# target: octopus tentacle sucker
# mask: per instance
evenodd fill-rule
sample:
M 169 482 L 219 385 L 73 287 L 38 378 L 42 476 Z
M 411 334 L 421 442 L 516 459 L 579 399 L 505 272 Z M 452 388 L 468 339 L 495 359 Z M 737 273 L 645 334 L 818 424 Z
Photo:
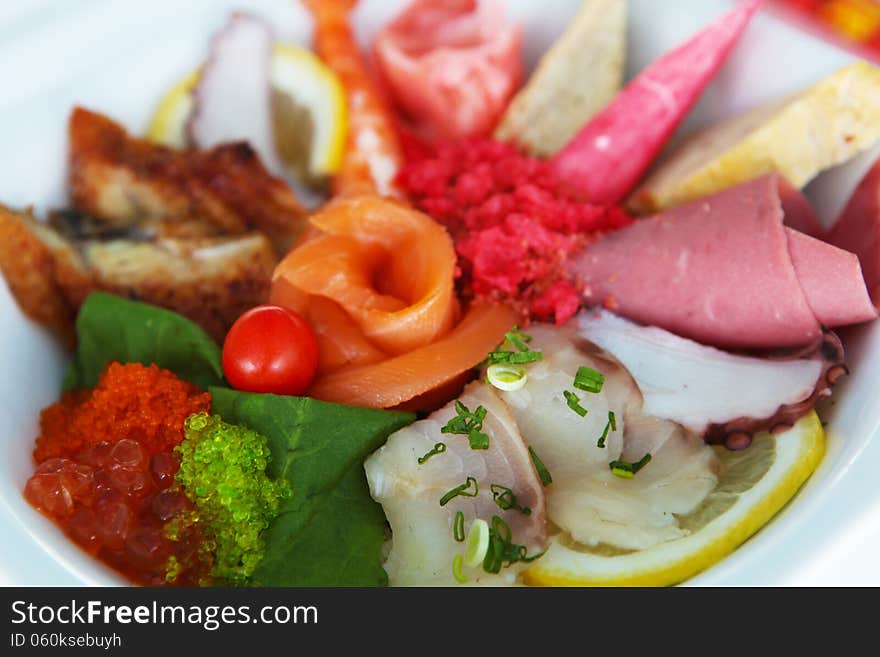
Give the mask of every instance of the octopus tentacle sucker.
M 594 310 L 583 312 L 578 321 L 580 335 L 596 344 L 620 361 L 633 375 L 645 398 L 645 406 L 651 414 L 678 422 L 703 436 L 707 442 L 722 444 L 733 450 L 748 448 L 754 434 L 763 431 L 775 433 L 786 430 L 811 410 L 819 400 L 830 395 L 833 386 L 847 371 L 843 347 L 836 333 L 824 328 L 819 340 L 804 348 L 759 357 L 732 353 L 703 345 L 656 327 L 641 326 L 607 312 Z

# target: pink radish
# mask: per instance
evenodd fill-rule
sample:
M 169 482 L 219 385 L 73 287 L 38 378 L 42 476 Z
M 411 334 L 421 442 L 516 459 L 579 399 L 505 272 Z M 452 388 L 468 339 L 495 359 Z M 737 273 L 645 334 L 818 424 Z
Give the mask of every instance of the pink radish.
M 573 194 L 595 203 L 618 203 L 629 193 L 647 169 L 722 65 L 763 0 L 746 0 L 708 25 L 686 42 L 654 62 L 633 79 L 609 105 L 586 124 L 564 148 L 552 158 L 551 162 L 561 182 Z

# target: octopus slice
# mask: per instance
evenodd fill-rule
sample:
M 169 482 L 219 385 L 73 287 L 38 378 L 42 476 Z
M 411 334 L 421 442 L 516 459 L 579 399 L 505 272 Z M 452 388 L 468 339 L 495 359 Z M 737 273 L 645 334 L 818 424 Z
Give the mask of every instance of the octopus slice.
M 660 328 L 641 326 L 603 310 L 590 310 L 582 313 L 577 320 L 579 334 L 611 354 L 626 367 L 638 384 L 644 398 L 644 413 L 677 422 L 703 436 L 710 442 L 722 442 L 732 449 L 742 449 L 750 444 L 752 435 L 763 430 L 778 431 L 786 429 L 812 409 L 818 399 L 831 394 L 831 387 L 846 370 L 841 343 L 835 334 L 825 330 L 819 342 L 803 350 L 772 357 L 759 357 L 733 354 L 680 337 Z
M 466 387 L 459 400 L 473 413 L 480 405 L 487 411 L 482 430 L 489 436 L 489 449 L 471 449 L 468 436 L 441 433 L 441 428 L 458 413 L 452 403 L 426 418 L 398 431 L 366 461 L 365 468 L 373 498 L 382 505 L 392 529 L 391 548 L 385 566 L 391 585 L 456 585 L 452 570 L 453 559 L 464 552 L 464 544 L 454 539 L 454 523 L 457 512 L 462 512 L 467 530 L 477 518 L 491 523 L 493 516 L 499 516 L 510 528 L 512 542 L 525 547 L 528 555 L 540 553 L 546 546 L 546 511 L 544 490 L 524 442 L 510 413 L 493 388 L 480 383 L 473 383 Z M 484 584 L 511 584 L 527 563 L 516 562 L 493 574 L 487 574 L 479 567 L 463 569 L 473 582 Z M 508 488 L 514 493 L 517 506 L 529 509 L 527 514 L 515 508 L 501 509 L 492 497 L 492 484 Z M 468 477 L 474 478 L 480 487 L 476 497 L 457 496 L 442 507 L 439 502 L 448 491 L 467 482 Z M 447 448 L 420 464 L 418 459 L 428 453 L 441 441 Z
M 212 39 L 210 52 L 195 91 L 195 107 L 187 126 L 192 143 L 201 148 L 210 148 L 224 143 L 246 141 L 252 146 L 270 171 L 277 176 L 284 176 L 285 168 L 276 153 L 272 119 L 272 95 L 270 79 L 270 61 L 274 38 L 270 27 L 261 19 L 240 12 L 233 15 L 226 26 Z

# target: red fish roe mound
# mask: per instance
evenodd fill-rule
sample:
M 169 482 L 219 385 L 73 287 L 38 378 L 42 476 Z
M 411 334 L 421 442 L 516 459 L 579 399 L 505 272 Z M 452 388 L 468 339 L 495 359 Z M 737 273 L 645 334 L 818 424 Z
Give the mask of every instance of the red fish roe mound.
M 551 169 L 544 161 L 522 155 L 512 145 L 484 138 L 427 145 L 408 135 L 405 140 L 406 161 L 398 180 L 416 205 L 446 227 L 454 239 L 461 266 L 460 289 L 465 296 L 488 297 L 513 302 L 536 318 L 563 323 L 574 314 L 579 306 L 577 291 L 565 272 L 566 258 L 603 232 L 621 228 L 633 221 L 620 207 L 579 202 L 564 195 Z
M 145 366 L 138 363 L 121 364 L 113 362 L 102 373 L 97 387 L 91 391 L 77 391 L 65 394 L 61 401 L 43 410 L 40 421 L 41 434 L 37 439 L 34 455 L 38 463 L 53 457 L 71 457 L 83 447 L 103 442 L 111 443 L 126 439 L 135 440 L 151 455 L 169 451 L 183 439 L 183 423 L 189 415 L 210 409 L 210 394 L 202 392 L 195 386 L 154 365 Z
M 200 525 L 193 522 L 194 508 L 184 493 L 174 486 L 174 478 L 181 464 L 172 449 L 184 439 L 183 421 L 192 413 L 210 409 L 210 396 L 157 366 L 111 363 L 102 375 L 97 389 L 71 392 L 41 414 L 41 432 L 36 453 L 39 466 L 27 482 L 23 494 L 30 504 L 57 523 L 78 545 L 141 585 L 197 585 L 209 581 L 210 563 L 197 554 L 203 539 Z

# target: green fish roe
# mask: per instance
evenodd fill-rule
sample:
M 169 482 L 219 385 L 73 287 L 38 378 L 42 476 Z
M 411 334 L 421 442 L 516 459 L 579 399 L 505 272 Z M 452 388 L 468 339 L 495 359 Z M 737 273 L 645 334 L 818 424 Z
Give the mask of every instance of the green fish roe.
M 271 480 L 265 473 L 271 457 L 266 438 L 257 432 L 222 421 L 220 417 L 198 412 L 185 421 L 185 438 L 175 449 L 182 462 L 174 479 L 195 506 L 195 513 L 203 527 L 205 541 L 200 547 L 200 558 L 214 561 L 210 572 L 218 583 L 236 586 L 246 584 L 262 558 L 265 550 L 265 542 L 261 535 L 278 514 L 281 501 L 290 495 L 289 485 L 283 480 Z M 177 530 L 170 525 L 167 532 L 172 539 Z M 173 574 L 176 564 L 169 564 L 169 575 Z

